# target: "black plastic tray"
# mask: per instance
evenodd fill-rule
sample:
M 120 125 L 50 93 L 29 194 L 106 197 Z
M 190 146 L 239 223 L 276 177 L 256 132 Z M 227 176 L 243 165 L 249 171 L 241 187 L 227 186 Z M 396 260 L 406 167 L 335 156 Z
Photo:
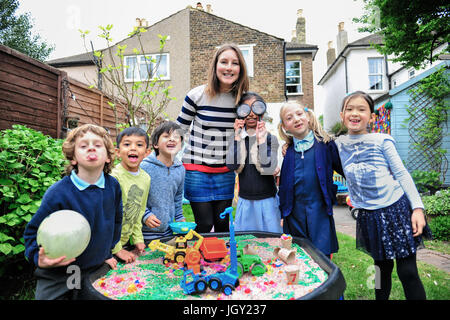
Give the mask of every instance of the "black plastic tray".
M 311 257 L 328 275 L 327 280 L 311 292 L 298 299 L 299 300 L 337 300 L 342 297 L 346 287 L 346 283 L 342 273 L 338 267 L 312 244 L 307 238 L 293 237 L 293 243 L 295 243 L 307 252 Z M 83 284 L 85 289 L 83 299 L 100 300 L 112 300 L 105 296 L 95 289 L 92 285 L 96 280 L 104 276 L 110 269 L 109 265 L 105 264 L 98 269 L 92 272 L 89 276 L 84 278 L 85 279 Z M 241 235 L 252 235 L 258 238 L 275 237 L 280 237 L 282 234 L 276 233 L 253 231 L 247 231 L 245 232 L 236 232 L 236 236 Z M 229 233 L 207 233 L 205 234 L 200 234 L 204 237 L 229 237 Z M 168 241 L 174 237 L 170 236 L 159 239 L 163 242 Z

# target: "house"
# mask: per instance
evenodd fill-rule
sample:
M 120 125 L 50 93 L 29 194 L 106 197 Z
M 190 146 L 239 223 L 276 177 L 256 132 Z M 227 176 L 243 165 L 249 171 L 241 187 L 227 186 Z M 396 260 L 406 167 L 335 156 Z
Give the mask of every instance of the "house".
M 337 46 L 337 57 L 330 41 L 327 53 L 327 70 L 318 83 L 324 88 L 324 128 L 329 131 L 337 123 L 341 123 L 340 114 L 342 101 L 347 94 L 359 90 L 366 92 L 375 100 L 375 110 L 382 111 L 386 119 L 378 116 L 375 125 L 385 132 L 390 134 L 394 137 L 398 151 L 407 168 L 411 172 L 416 169 L 426 171 L 431 169 L 427 163 L 423 154 L 419 154 L 413 147 L 415 141 L 409 124 L 406 124 L 405 119 L 410 118 L 406 108 L 411 104 L 411 94 L 409 90 L 422 79 L 431 74 L 441 67 L 449 63 L 439 60 L 419 70 L 405 68 L 401 64 L 392 62 L 390 57 L 381 55 L 372 45 L 384 43 L 382 37 L 375 34 L 370 35 L 349 43 L 343 23 L 338 25 Z M 447 151 L 442 167 L 446 173 L 443 177 L 446 183 L 450 183 L 450 171 L 445 169 L 450 158 L 450 141 L 448 133 L 449 120 L 446 126 L 447 130 L 441 142 L 441 147 Z M 447 43 L 435 49 L 439 51 L 445 50 Z
M 383 108 L 384 105 L 389 104 L 391 109 L 389 111 L 390 119 L 389 120 L 390 133 L 394 138 L 396 142 L 396 148 L 407 169 L 411 172 L 415 170 L 427 171 L 432 170 L 442 172 L 441 179 L 447 187 L 450 185 L 450 171 L 449 167 L 450 159 L 450 136 L 447 129 L 450 128 L 450 116 L 447 117 L 447 121 L 442 127 L 444 131 L 441 142 L 429 149 L 440 148 L 445 150 L 445 154 L 441 161 L 429 159 L 437 159 L 429 155 L 433 154 L 433 150 L 424 150 L 420 152 L 414 148 L 414 143 L 420 143 L 420 139 L 417 135 L 416 129 L 422 125 L 425 118 L 425 111 L 434 101 L 422 94 L 417 101 L 412 99 L 410 89 L 414 88 L 420 81 L 443 67 L 447 68 L 446 73 L 448 78 L 450 75 L 450 61 L 444 61 L 438 60 L 435 65 L 389 90 L 386 95 L 378 99 L 378 109 Z M 417 108 L 412 117 L 407 110 L 409 106 L 413 106 Z M 447 97 L 447 103 L 449 103 L 450 97 Z M 410 120 L 405 122 L 406 118 Z M 406 74 L 408 70 L 404 70 Z M 430 162 L 434 162 L 433 166 Z
M 301 17 L 301 10 L 297 22 L 297 29 L 300 34 L 303 29 L 303 37 L 297 36 L 291 42 L 228 20 L 212 13 L 210 5 L 205 11 L 199 2 L 195 9 L 189 6 L 146 28 L 148 32 L 142 33 L 142 41 L 145 45 L 146 55 L 151 55 L 160 62 L 158 73 L 173 87 L 169 93 L 177 100 L 169 102 L 166 112 L 168 117 L 173 119 L 177 117 L 186 94 L 191 88 L 205 83 L 209 64 L 216 48 L 224 43 L 231 42 L 238 44 L 244 55 L 249 73 L 250 81 L 250 90 L 258 93 L 267 101 L 269 117 L 273 119 L 273 128 L 278 122 L 279 106 L 288 99 L 296 99 L 302 101 L 312 109 L 314 106 L 312 64 L 318 48 L 314 45 L 309 45 L 304 42 L 305 19 Z M 93 83 L 97 78 L 97 67 L 91 58 L 93 53 L 87 53 L 48 61 L 50 65 L 66 71 L 71 77 L 83 82 Z M 114 54 L 119 46 L 127 45 L 123 63 L 131 67 L 122 75 L 131 87 L 133 80 L 145 80 L 146 72 L 139 72 L 139 62 L 145 57 L 141 55 L 136 56 L 132 49 L 138 47 L 138 40 L 133 36 L 116 43 L 111 49 Z M 158 34 L 168 36 L 164 51 L 160 56 Z M 105 48 L 104 66 L 112 59 Z
M 371 95 L 376 104 L 376 108 L 380 106 L 389 90 L 435 66 L 438 62 L 432 64 L 421 70 L 406 69 L 399 63 L 392 62 L 391 58 L 381 54 L 372 46 L 375 44 L 382 44 L 383 40 L 381 36 L 376 34 L 372 34 L 352 42 L 348 44 L 348 38 L 347 33 L 344 28 L 344 22 L 338 24 L 338 33 L 336 38 L 337 48 L 332 47 L 331 40 L 328 45 L 327 56 L 327 70 L 317 84 L 322 86 L 325 95 L 322 106 L 324 122 L 324 129 L 329 130 L 337 123 L 341 121 L 339 114 L 343 98 L 349 93 L 359 90 L 366 92 Z M 439 47 L 437 50 L 443 50 L 447 45 Z
M 285 44 L 283 39 L 259 31 L 225 19 L 205 10 L 201 7 L 195 8 L 189 6 L 146 28 L 148 32 L 142 33 L 142 42 L 145 47 L 146 55 L 150 55 L 159 61 L 158 73 L 173 87 L 169 93 L 177 99 L 169 103 L 166 112 L 168 117 L 173 119 L 177 117 L 186 94 L 191 88 L 206 83 L 209 63 L 217 47 L 224 43 L 232 42 L 238 44 L 245 57 L 249 73 L 251 90 L 260 93 L 267 102 L 279 103 L 285 100 L 284 48 Z M 104 50 L 105 57 L 103 63 L 105 65 L 111 62 L 111 58 L 116 59 L 116 63 L 123 63 L 130 67 L 122 76 L 131 87 L 133 80 L 146 80 L 146 70 L 139 70 L 145 55 L 137 55 L 133 52 L 133 48 L 139 48 L 139 43 L 137 37 L 129 37 L 117 43 L 111 49 L 114 54 L 119 46 L 127 46 L 124 52 L 124 61 L 117 61 L 117 57 L 108 55 L 108 50 Z M 97 79 L 97 69 L 94 63 L 89 59 L 90 53 L 49 61 L 48 64 L 64 69 L 70 76 L 82 81 Z M 163 52 L 160 56 L 158 34 L 168 36 Z
M 305 29 L 306 26 L 305 19 L 302 15 L 302 9 L 297 10 L 297 18 L 296 29 L 292 31 L 293 37 L 291 41 L 286 43 L 286 90 L 287 100 L 295 100 L 303 104 L 309 108 L 314 109 L 313 73 L 313 63 L 318 49 L 318 45 L 306 44 Z

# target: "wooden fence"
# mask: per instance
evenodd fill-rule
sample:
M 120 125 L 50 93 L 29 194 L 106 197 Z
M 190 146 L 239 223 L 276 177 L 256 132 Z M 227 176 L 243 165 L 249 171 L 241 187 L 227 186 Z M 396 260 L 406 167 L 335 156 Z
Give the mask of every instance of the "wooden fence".
M 5 46 L 0 45 L 0 130 L 11 128 L 13 124 L 21 124 L 39 131 L 54 138 L 65 138 L 68 129 L 87 123 L 96 124 L 108 129 L 113 139 L 116 135 L 116 123 L 114 113 L 108 103 L 109 99 L 102 91 L 91 89 L 86 85 L 76 80 L 69 78 L 65 72 L 36 60 Z M 118 122 L 123 123 L 127 120 L 123 111 L 118 113 Z

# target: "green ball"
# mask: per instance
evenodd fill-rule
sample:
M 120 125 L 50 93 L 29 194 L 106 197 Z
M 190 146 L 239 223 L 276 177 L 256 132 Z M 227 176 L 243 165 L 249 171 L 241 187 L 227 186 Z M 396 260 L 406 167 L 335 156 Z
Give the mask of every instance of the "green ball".
M 90 240 L 91 234 L 90 226 L 86 218 L 76 211 L 68 210 L 60 210 L 51 214 L 43 220 L 38 229 L 37 234 L 37 243 L 44 248 L 45 253 L 50 259 L 58 258 L 62 256 L 66 256 L 65 261 L 77 257 L 82 254 L 88 245 Z

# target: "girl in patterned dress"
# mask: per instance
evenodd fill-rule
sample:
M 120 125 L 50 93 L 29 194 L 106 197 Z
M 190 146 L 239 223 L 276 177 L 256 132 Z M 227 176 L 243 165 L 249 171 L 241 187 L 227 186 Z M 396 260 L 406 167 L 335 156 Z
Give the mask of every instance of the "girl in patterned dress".
M 424 207 L 418 192 L 395 147 L 394 140 L 390 135 L 381 133 L 368 133 L 368 125 L 374 118 L 374 102 L 369 95 L 358 90 L 344 98 L 341 110 L 341 116 L 343 123 L 348 129 L 348 135 L 338 137 L 336 141 L 347 182 L 351 201 L 355 208 L 360 208 L 357 220 L 356 233 L 357 248 L 370 254 L 374 260 L 376 273 L 375 296 L 377 300 L 388 299 L 391 291 L 391 275 L 395 258 L 397 265 L 397 272 L 404 289 L 406 299 L 426 299 L 425 290 L 419 277 L 416 262 L 416 250 L 422 242 L 421 233 L 429 235 L 429 230 L 427 226 L 423 211 Z

